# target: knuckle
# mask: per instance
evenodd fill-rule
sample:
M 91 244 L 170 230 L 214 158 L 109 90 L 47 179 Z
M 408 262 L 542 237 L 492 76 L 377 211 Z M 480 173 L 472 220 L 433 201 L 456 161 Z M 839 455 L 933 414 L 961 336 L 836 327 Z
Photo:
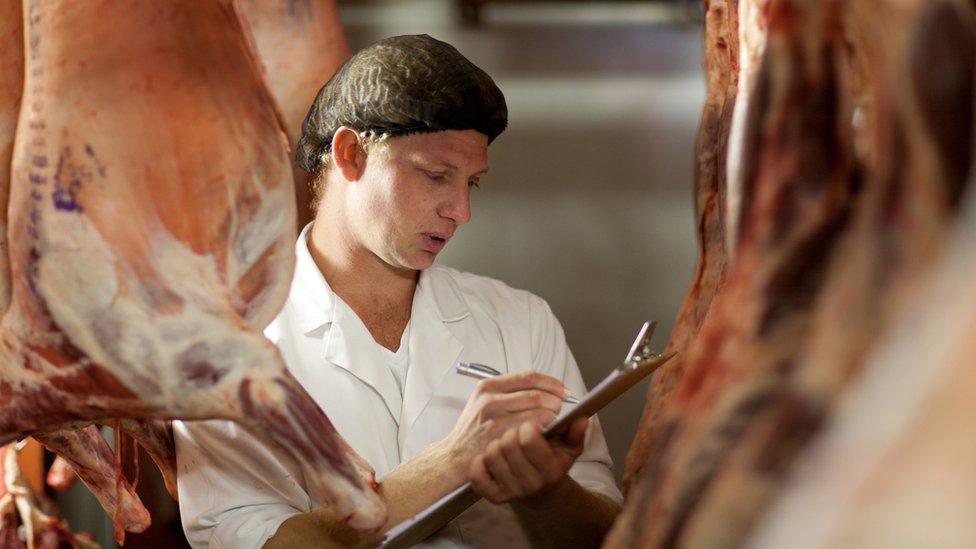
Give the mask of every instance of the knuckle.
M 555 414 L 548 410 L 542 410 L 534 413 L 532 419 L 533 423 L 534 422 L 541 428 L 545 426 L 555 418 Z
M 502 451 L 502 446 L 497 440 L 490 442 L 484 455 L 485 463 L 491 465 L 496 465 L 500 459 Z
M 508 429 L 503 436 L 502 440 L 508 445 L 518 444 L 518 428 L 514 426 Z
M 491 392 L 492 384 L 492 379 L 484 379 L 477 382 L 475 390 L 476 394 L 483 395 L 487 393 Z
M 485 397 L 480 400 L 478 406 L 480 410 L 483 415 L 490 416 L 494 414 L 497 407 L 497 403 L 493 399 Z

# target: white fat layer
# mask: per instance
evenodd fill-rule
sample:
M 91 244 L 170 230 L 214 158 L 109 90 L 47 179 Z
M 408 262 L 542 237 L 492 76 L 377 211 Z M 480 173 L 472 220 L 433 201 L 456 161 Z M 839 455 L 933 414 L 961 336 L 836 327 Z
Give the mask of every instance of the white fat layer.
M 722 221 L 726 237 L 726 247 L 730 256 L 734 258 L 739 217 L 742 208 L 741 197 L 743 184 L 741 171 L 743 156 L 747 151 L 743 151 L 748 113 L 759 68 L 759 62 L 765 48 L 767 34 L 762 22 L 762 15 L 757 2 L 748 1 L 739 3 L 739 75 L 736 100 L 733 111 L 729 135 L 726 162 L 726 216 Z
M 57 325 L 70 341 L 96 363 L 104 366 L 127 387 L 138 393 L 144 403 L 161 407 L 168 413 L 185 417 L 218 416 L 231 413 L 235 389 L 244 377 L 261 378 L 276 377 L 284 369 L 279 356 L 261 335 L 247 329 L 227 303 L 227 291 L 222 286 L 212 257 L 198 255 L 160 227 L 150 235 L 150 245 L 154 270 L 161 276 L 164 287 L 183 303 L 176 313 L 156 310 L 133 272 L 117 262 L 110 248 L 94 226 L 85 216 L 70 212 L 52 212 L 47 213 L 45 235 L 56 235 L 56 245 L 42 242 L 37 287 Z M 226 373 L 215 386 L 190 381 L 181 368 L 181 356 L 190 356 Z
M 268 249 L 275 247 L 288 253 L 288 257 L 274 257 L 275 261 L 290 263 L 278 266 L 272 271 L 278 278 L 270 281 L 260 295 L 253 299 L 246 313 L 246 320 L 251 329 L 262 330 L 277 315 L 287 295 L 294 266 L 292 239 L 295 206 L 291 191 L 292 175 L 286 164 L 277 179 L 284 182 L 271 189 L 255 174 L 245 187 L 259 197 L 260 209 L 242 224 L 236 211 L 230 210 L 233 240 L 230 247 L 227 265 L 227 279 L 235 285 L 257 262 Z

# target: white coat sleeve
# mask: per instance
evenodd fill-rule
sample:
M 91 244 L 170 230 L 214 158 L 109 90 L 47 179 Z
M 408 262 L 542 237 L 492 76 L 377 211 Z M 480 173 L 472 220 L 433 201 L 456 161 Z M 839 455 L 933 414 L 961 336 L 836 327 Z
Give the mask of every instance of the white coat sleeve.
M 533 370 L 561 379 L 568 390 L 574 395 L 581 396 L 587 391 L 575 360 L 566 342 L 563 329 L 546 302 L 536 296 L 529 294 L 529 304 L 533 352 Z M 588 428 L 583 452 L 572 466 L 568 474 L 586 489 L 601 494 L 622 506 L 623 497 L 615 482 L 613 465 L 600 423 L 596 415 L 592 417 Z
M 248 549 L 262 547 L 288 517 L 311 510 L 311 502 L 302 485 L 303 479 L 299 466 L 281 450 L 264 445 L 234 422 L 213 420 L 190 422 L 173 422 L 177 456 L 179 502 L 182 524 L 188 540 L 193 548 Z

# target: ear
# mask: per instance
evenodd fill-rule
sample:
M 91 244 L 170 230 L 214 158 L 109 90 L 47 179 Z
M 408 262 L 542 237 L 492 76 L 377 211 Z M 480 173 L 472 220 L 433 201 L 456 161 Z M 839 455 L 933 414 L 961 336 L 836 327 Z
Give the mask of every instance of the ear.
M 360 179 L 365 167 L 365 155 L 362 149 L 358 132 L 342 125 L 335 133 L 333 137 L 331 152 L 333 167 L 339 171 L 346 180 L 353 181 Z

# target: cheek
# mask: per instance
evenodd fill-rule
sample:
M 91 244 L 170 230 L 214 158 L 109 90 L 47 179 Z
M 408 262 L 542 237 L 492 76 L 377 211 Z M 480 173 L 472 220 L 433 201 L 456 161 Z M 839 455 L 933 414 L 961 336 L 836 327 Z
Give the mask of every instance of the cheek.
M 389 191 L 390 186 L 386 180 L 374 180 L 357 190 L 357 194 L 355 198 L 355 208 L 359 224 L 374 225 L 383 220 L 393 206 L 393 197 Z
M 434 201 L 430 195 L 430 186 L 424 181 L 417 181 L 413 179 L 404 178 L 399 180 L 397 185 L 391 187 L 387 206 L 397 222 L 409 225 L 423 224 L 430 212 L 434 210 Z

